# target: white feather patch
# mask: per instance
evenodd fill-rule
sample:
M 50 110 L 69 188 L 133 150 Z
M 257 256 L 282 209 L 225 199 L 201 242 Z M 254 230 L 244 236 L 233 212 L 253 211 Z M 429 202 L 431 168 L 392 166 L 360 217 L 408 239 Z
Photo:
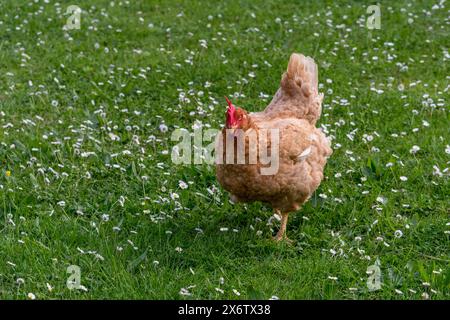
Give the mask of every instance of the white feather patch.
M 310 154 L 311 152 L 311 146 L 307 148 L 297 157 L 299 161 L 305 160 Z

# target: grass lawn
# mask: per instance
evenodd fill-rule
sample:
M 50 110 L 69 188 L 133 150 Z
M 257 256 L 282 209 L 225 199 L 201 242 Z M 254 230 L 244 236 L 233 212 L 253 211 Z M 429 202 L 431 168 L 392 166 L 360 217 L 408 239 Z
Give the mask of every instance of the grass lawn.
M 0 299 L 93 299 L 268 299 L 275 296 L 281 299 L 450 299 L 449 131 L 449 4 L 438 1 L 381 1 L 381 29 L 369 30 L 366 25 L 368 3 L 361 1 L 171 1 L 79 0 L 69 2 L 82 8 L 80 30 L 63 30 L 68 4 L 51 0 L 22 1 L 2 0 L 0 10 Z M 207 165 L 174 165 L 171 160 L 171 133 L 178 128 L 220 128 L 225 119 L 225 94 L 249 111 L 262 110 L 270 100 L 293 51 L 312 56 L 319 65 L 320 89 L 325 95 L 320 124 L 331 138 L 334 151 L 325 170 L 326 178 L 308 203 L 289 220 L 287 232 L 294 244 L 275 244 L 270 238 L 279 228 L 270 207 L 260 203 L 234 205 L 215 179 L 214 167 Z M 382 284 L 379 290 L 369 291 L 367 269 L 378 261 Z M 66 285 L 71 264 L 81 268 L 81 288 L 70 290 Z

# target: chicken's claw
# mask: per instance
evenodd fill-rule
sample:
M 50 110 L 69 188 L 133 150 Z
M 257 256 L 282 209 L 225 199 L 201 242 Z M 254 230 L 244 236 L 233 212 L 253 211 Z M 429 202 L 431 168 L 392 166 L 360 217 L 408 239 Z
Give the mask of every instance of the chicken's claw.
M 288 244 L 289 245 L 293 245 L 294 241 L 290 239 L 285 235 L 275 235 L 277 236 L 273 237 L 273 241 L 278 242 L 276 243 L 284 242 Z

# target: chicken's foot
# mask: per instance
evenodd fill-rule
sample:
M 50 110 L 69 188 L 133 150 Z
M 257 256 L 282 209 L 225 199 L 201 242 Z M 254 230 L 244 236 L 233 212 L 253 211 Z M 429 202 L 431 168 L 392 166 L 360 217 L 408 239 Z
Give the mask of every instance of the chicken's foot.
M 278 209 L 276 213 L 281 216 L 281 225 L 279 230 L 277 234 L 274 238 L 275 242 L 279 242 L 283 240 L 290 244 L 292 243 L 292 240 L 288 239 L 286 235 L 286 229 L 288 218 L 289 213 L 281 213 Z

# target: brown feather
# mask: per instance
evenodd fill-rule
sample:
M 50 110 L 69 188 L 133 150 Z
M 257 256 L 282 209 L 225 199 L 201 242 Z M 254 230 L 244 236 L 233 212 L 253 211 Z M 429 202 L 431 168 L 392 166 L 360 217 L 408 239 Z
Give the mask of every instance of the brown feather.
M 297 210 L 311 195 L 318 187 L 323 178 L 323 172 L 326 161 L 332 152 L 329 141 L 322 131 L 315 127 L 316 121 L 320 118 L 322 97 L 318 92 L 318 81 L 317 66 L 311 58 L 297 54 L 293 54 L 290 59 L 287 70 L 282 77 L 280 88 L 267 108 L 262 112 L 248 114 L 245 110 L 238 108 L 248 116 L 246 127 L 241 128 L 247 133 L 254 131 L 259 138 L 262 129 L 278 129 L 280 134 L 279 147 L 279 171 L 273 175 L 261 175 L 261 168 L 265 167 L 259 161 L 255 164 L 248 164 L 250 140 L 246 139 L 245 150 L 246 164 L 216 164 L 216 170 L 217 178 L 222 187 L 231 193 L 234 199 L 245 202 L 252 201 L 260 201 L 268 203 L 276 210 L 283 212 L 289 212 Z M 225 146 L 226 133 L 225 128 L 222 132 L 222 138 Z M 223 153 L 227 152 L 224 146 Z

